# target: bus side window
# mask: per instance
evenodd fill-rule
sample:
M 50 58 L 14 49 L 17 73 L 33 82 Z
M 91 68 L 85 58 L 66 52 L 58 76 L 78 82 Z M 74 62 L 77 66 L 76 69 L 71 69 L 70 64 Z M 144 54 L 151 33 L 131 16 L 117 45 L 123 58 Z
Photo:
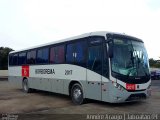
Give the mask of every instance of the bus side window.
M 9 56 L 9 65 L 12 66 L 13 64 L 13 55 L 11 53 Z
M 10 66 L 14 65 L 13 66 L 19 64 L 18 63 L 18 54 L 13 54 L 9 55 L 9 65 L 12 65 Z
M 18 63 L 19 65 L 23 65 L 26 64 L 26 52 L 21 52 L 23 53 L 19 53 L 18 59 Z
M 69 44 L 67 45 L 66 54 L 66 62 L 72 64 L 74 64 L 74 44 Z
M 13 65 L 17 65 L 18 63 L 18 54 L 14 54 L 13 59 L 12 63 L 13 61 Z
M 55 63 L 56 57 L 56 53 L 55 55 L 56 51 L 55 53 L 55 47 L 51 47 L 53 48 L 50 48 L 50 63 Z
M 64 49 L 64 45 L 60 45 L 62 46 L 58 46 L 56 52 L 56 63 L 57 63 L 61 64 L 65 62 L 64 52 L 65 54 Z
M 64 58 L 65 54 L 64 56 L 65 51 L 64 50 L 65 46 L 63 45 L 59 45 L 61 46 L 53 47 L 50 49 L 50 63 L 56 63 L 61 64 L 65 62 L 65 56 Z
M 75 52 L 75 64 L 80 65 L 78 66 L 86 67 L 86 53 L 87 55 L 86 48 L 87 44 L 86 41 L 80 41 L 82 42 L 78 42 L 76 43 Z
M 35 61 L 36 57 L 36 51 L 34 50 L 30 51 L 27 53 L 27 64 L 35 64 L 35 63 L 36 59 Z
M 36 63 L 41 64 L 49 63 L 48 62 L 49 52 L 49 48 L 41 48 L 43 49 L 39 49 L 37 52 L 37 56 Z
M 102 54 L 101 45 L 97 46 L 93 46 L 89 47 L 88 52 L 88 68 L 93 71 L 100 74 L 103 72 L 101 72 L 102 70 Z

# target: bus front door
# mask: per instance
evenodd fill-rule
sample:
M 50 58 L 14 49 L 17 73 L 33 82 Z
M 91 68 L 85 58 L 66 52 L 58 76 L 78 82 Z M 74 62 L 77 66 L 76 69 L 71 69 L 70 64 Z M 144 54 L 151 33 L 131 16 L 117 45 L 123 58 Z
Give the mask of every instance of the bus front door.
M 97 100 L 101 100 L 101 89 L 102 75 L 101 77 L 102 69 L 102 49 L 101 45 L 93 45 L 88 48 L 88 54 L 87 67 L 88 65 L 87 74 L 87 79 L 86 83 L 87 82 L 86 87 L 87 91 L 86 89 L 86 98 L 94 99 Z

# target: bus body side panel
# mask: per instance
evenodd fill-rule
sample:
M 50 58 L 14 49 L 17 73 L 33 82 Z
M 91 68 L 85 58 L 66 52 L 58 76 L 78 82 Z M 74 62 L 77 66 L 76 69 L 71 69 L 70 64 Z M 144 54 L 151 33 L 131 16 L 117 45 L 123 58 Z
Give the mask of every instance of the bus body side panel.
M 71 81 L 75 81 L 80 82 L 81 85 L 84 86 L 84 80 L 86 83 L 86 68 L 80 67 L 80 66 L 65 64 L 56 64 L 54 65 L 38 65 L 30 66 L 30 71 L 29 84 L 31 88 L 33 88 L 41 90 L 49 91 L 57 93 L 60 93 L 68 95 L 69 93 L 69 85 Z
M 9 82 L 18 88 L 22 88 L 22 81 L 23 79 L 21 75 L 21 67 L 19 66 L 17 67 L 9 67 L 8 72 L 8 78 Z
M 99 100 L 104 100 L 108 101 L 108 89 L 102 92 L 103 86 L 101 89 L 101 82 L 102 76 L 95 72 L 89 70 L 91 75 L 90 76 L 88 80 L 86 80 L 87 74 L 87 70 L 86 68 L 75 65 L 65 64 L 57 64 L 55 65 L 37 65 L 29 66 L 29 77 L 27 77 L 29 83 L 28 83 L 30 88 L 47 91 L 64 94 L 69 95 L 69 85 L 71 81 L 75 81 L 79 82 L 82 86 L 84 95 L 84 98 L 87 98 Z M 23 81 L 22 72 L 22 66 L 17 66 L 19 67 L 10 67 L 9 70 L 9 81 L 15 85 L 20 88 L 22 88 L 22 79 Z M 108 85 L 108 81 L 106 80 L 103 81 L 107 82 L 107 87 Z M 99 81 L 97 81 L 97 78 L 99 78 Z M 47 72 L 44 71 L 47 70 Z
M 100 100 L 101 100 L 101 77 L 103 77 L 99 74 L 88 69 L 87 72 L 87 76 L 86 91 L 86 97 L 91 99 Z
M 109 102 L 109 96 L 110 88 L 109 90 L 110 83 L 111 81 L 107 78 L 103 76 L 102 77 L 102 87 L 101 85 L 102 89 L 101 87 L 102 93 L 101 92 L 102 96 L 101 100 L 107 102 Z

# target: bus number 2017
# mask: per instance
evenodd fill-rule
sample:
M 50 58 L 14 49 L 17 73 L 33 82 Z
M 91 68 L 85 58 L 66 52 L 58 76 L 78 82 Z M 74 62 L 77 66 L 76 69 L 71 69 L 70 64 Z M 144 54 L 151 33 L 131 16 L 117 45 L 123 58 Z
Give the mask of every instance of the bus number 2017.
M 72 70 L 65 70 L 65 75 L 72 75 Z

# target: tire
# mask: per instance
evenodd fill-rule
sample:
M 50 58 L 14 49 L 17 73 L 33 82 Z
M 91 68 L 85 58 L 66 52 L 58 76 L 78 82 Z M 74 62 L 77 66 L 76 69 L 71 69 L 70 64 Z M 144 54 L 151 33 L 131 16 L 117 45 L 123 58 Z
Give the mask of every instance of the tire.
M 22 88 L 25 93 L 30 93 L 31 91 L 31 90 L 28 85 L 28 79 L 24 79 L 22 83 Z
M 84 101 L 83 94 L 83 90 L 81 85 L 77 83 L 73 85 L 71 91 L 71 98 L 73 103 L 77 105 L 81 105 Z

